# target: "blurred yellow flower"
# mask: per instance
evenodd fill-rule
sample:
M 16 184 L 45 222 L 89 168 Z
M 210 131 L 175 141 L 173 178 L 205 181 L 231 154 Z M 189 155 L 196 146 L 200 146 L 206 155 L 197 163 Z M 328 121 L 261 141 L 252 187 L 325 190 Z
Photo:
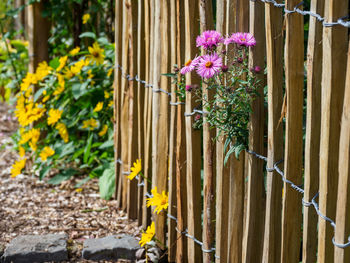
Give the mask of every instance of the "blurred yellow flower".
M 42 99 L 43 104 L 44 103 L 48 100 L 50 99 L 50 95 L 48 95 L 46 96 Z
M 108 129 L 108 126 L 106 125 L 104 125 L 102 129 L 98 134 L 101 138 L 103 136 L 107 133 Z
M 96 42 L 95 42 L 92 47 L 88 47 L 89 53 L 90 53 L 89 58 L 93 61 L 95 61 L 97 65 L 103 64 L 104 59 L 105 55 L 103 54 L 104 50 L 100 48 L 99 44 Z
M 69 136 L 67 128 L 65 124 L 63 123 L 58 123 L 56 126 L 56 128 L 58 131 L 61 137 L 66 144 L 69 140 Z
M 84 129 L 87 128 L 91 130 L 95 129 L 98 125 L 97 121 L 95 119 L 91 118 L 88 120 L 83 121 L 83 127 Z
M 25 153 L 25 149 L 21 146 L 19 148 L 19 153 L 20 157 L 24 157 Z
M 103 102 L 98 102 L 93 111 L 94 112 L 98 112 L 102 110 L 103 106 Z
M 151 191 L 152 195 L 154 195 L 150 198 L 147 198 L 147 207 L 153 206 L 157 206 L 156 207 L 154 211 L 155 213 L 156 211 L 158 215 L 164 208 L 164 210 L 167 209 L 168 205 L 168 195 L 163 190 L 161 194 L 157 192 L 157 187 L 154 187 Z
M 108 107 L 112 107 L 114 104 L 113 100 L 111 100 L 110 102 L 109 100 Z
M 104 96 L 107 100 L 110 96 L 110 95 L 108 91 L 104 91 Z
M 113 68 L 112 67 L 109 71 L 108 69 L 107 76 L 110 77 L 111 76 L 113 72 Z
M 58 84 L 58 85 L 55 90 L 53 94 L 54 95 L 56 96 L 60 94 L 64 91 L 65 87 L 65 82 L 64 78 L 61 74 L 57 74 Z
M 79 193 L 83 191 L 83 188 L 79 188 L 75 189 L 75 191 Z
M 78 54 L 80 50 L 80 47 L 77 47 L 73 49 L 68 53 L 72 56 L 74 56 Z
M 46 161 L 48 157 L 52 156 L 53 154 L 54 156 L 55 151 L 50 147 L 49 146 L 45 146 L 43 150 L 41 151 L 40 156 L 40 157 L 42 161 Z
M 49 126 L 50 125 L 55 124 L 61 117 L 62 113 L 62 110 L 56 109 L 50 109 L 48 113 L 49 115 L 47 122 Z
M 56 70 L 57 72 L 61 70 L 66 64 L 68 57 L 69 56 L 63 56 L 65 57 L 60 57 L 59 60 L 60 64 Z
M 48 65 L 46 61 L 42 61 L 44 62 L 40 62 L 36 70 L 35 74 L 38 81 L 41 80 L 47 76 L 53 69 Z
M 89 21 L 90 17 L 90 14 L 84 14 L 82 18 L 83 24 L 85 24 Z
M 140 241 L 139 242 L 139 243 L 141 246 L 142 247 L 148 243 L 152 240 L 155 234 L 155 225 L 153 221 L 151 225 L 152 226 L 148 226 L 146 232 L 142 233 L 142 236 Z
M 142 170 L 141 159 L 137 159 L 136 162 L 133 163 L 133 167 L 131 167 L 131 171 L 130 175 L 129 175 L 126 177 L 130 180 L 133 180 L 141 171 Z
M 12 166 L 11 173 L 11 177 L 15 177 L 20 174 L 21 174 L 22 169 L 24 168 L 26 163 L 26 159 L 21 159 L 23 160 L 19 160 L 15 162 Z

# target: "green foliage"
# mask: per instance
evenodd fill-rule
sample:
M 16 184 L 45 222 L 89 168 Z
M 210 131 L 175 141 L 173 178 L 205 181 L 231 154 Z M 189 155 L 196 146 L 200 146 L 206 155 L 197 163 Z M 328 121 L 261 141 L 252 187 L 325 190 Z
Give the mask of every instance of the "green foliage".
M 58 171 L 55 176 L 47 182 L 51 184 L 59 184 L 75 175 L 84 174 L 88 176 L 84 183 L 91 178 L 98 177 L 101 194 L 102 198 L 108 199 L 113 195 L 115 184 L 113 162 L 114 158 L 113 143 L 113 72 L 114 46 L 103 39 L 98 39 L 88 51 L 82 50 L 77 54 L 54 58 L 48 64 L 41 63 L 34 74 L 28 73 L 21 83 L 21 90 L 17 95 L 17 101 L 16 114 L 22 127 L 15 138 L 18 148 L 23 147 L 27 154 L 34 162 L 34 168 L 38 173 L 41 180 L 51 171 Z M 38 115 L 38 120 L 32 122 L 33 128 L 24 117 L 34 115 Z M 33 131 L 40 131 L 40 139 L 34 143 Z M 35 93 L 31 96 L 29 84 L 37 87 Z M 41 115 L 36 113 L 35 109 L 40 109 L 44 112 Z M 51 154 L 49 148 L 53 150 Z

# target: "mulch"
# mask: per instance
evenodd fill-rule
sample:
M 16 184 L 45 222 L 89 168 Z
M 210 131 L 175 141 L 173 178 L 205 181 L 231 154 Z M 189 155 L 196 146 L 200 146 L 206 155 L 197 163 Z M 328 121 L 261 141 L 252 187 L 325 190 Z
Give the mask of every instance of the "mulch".
M 69 236 L 70 262 L 89 262 L 81 259 L 81 251 L 84 240 L 88 238 L 96 238 L 118 234 L 128 234 L 140 238 L 141 229 L 135 221 L 128 220 L 125 212 L 117 209 L 115 200 L 107 201 L 99 197 L 97 179 L 91 180 L 84 185 L 82 192 L 77 192 L 74 185 L 85 177 L 84 176 L 76 177 L 57 186 L 50 185 L 46 182 L 49 178 L 40 181 L 34 173 L 29 172 L 11 179 L 10 173 L 12 164 L 19 157 L 13 149 L 11 136 L 17 128 L 17 123 L 12 113 L 12 108 L 6 104 L 0 102 L 0 225 L 0 245 L 9 243 L 12 239 L 19 235 L 32 234 L 65 233 Z

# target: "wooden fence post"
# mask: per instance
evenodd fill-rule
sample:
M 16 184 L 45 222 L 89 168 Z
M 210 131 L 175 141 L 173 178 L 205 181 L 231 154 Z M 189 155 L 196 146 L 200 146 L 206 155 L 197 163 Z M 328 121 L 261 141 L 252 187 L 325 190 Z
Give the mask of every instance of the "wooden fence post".
M 321 212 L 334 220 L 336 213 L 337 189 L 338 179 L 339 142 L 341 115 L 343 103 L 346 69 L 346 56 L 348 36 L 348 29 L 342 26 L 323 27 L 323 60 L 322 71 L 321 126 L 320 157 L 320 185 L 319 204 Z M 323 219 L 319 219 L 318 252 L 317 263 L 330 263 L 334 262 L 334 247 L 332 243 L 332 239 L 334 231 L 331 225 Z M 338 0 L 325 0 L 325 21 L 330 22 L 337 21 L 337 19 L 348 14 L 348 1 Z
M 176 139 L 176 183 L 177 213 L 177 229 L 178 233 L 176 239 L 177 240 L 176 247 L 176 262 L 187 262 L 187 237 L 182 234 L 187 225 L 187 196 L 186 173 L 186 146 L 183 134 L 185 130 L 185 120 L 184 113 L 185 107 L 178 104 L 176 113 L 177 117 L 176 124 L 177 128 Z M 185 32 L 184 9 L 184 1 L 180 0 L 176 0 L 177 37 L 176 41 L 177 49 L 177 63 L 180 67 L 184 61 L 185 49 Z
M 119 164 L 118 160 L 120 156 L 120 147 L 121 143 L 120 136 L 120 108 L 121 100 L 120 102 L 121 94 L 121 71 L 118 66 L 122 63 L 122 46 L 120 43 L 122 38 L 123 14 L 122 10 L 123 2 L 122 0 L 116 0 L 115 5 L 115 59 L 114 82 L 114 135 L 114 146 L 115 168 L 116 183 L 115 188 L 115 198 L 120 202 L 121 195 L 121 191 L 118 191 L 119 186 L 121 186 L 121 182 L 122 174 L 120 174 L 120 169 L 121 165 Z
M 303 130 L 303 103 L 304 69 L 304 39 L 303 16 L 296 13 L 286 14 L 285 68 L 286 88 L 286 123 L 284 172 L 286 178 L 297 185 L 301 185 L 302 181 Z M 301 195 L 287 184 L 284 184 L 283 208 L 282 223 L 282 247 L 281 262 L 289 263 L 298 261 L 300 253 L 301 225 L 302 218 L 300 213 L 301 209 Z M 286 0 L 286 8 L 292 10 L 300 2 L 297 0 Z
M 176 173 L 175 160 L 176 132 L 177 128 L 175 120 L 176 120 L 176 108 L 174 104 L 170 108 L 170 115 L 169 138 L 169 164 L 168 173 L 169 183 L 168 187 L 169 191 L 169 200 L 168 213 L 176 217 Z M 177 36 L 176 31 L 176 19 L 177 15 L 176 8 L 176 0 L 171 0 L 170 3 L 170 54 L 171 52 L 170 62 L 171 72 L 177 62 L 177 58 L 176 39 Z M 176 223 L 174 219 L 168 218 L 168 237 L 167 241 L 168 253 L 168 262 L 175 262 L 176 256 Z M 176 91 L 176 85 L 171 83 L 171 102 L 176 104 L 177 100 Z
M 321 96 L 322 64 L 322 23 L 317 21 L 315 17 L 310 16 L 308 45 L 307 52 L 307 106 L 305 150 L 304 200 L 309 203 L 318 191 L 319 185 L 319 160 L 321 109 Z M 316 263 L 317 237 L 317 229 L 318 217 L 316 212 L 313 207 L 304 206 L 303 218 L 303 263 Z M 324 0 L 312 0 L 310 10 L 319 14 L 324 14 Z
M 267 167 L 272 168 L 275 163 L 283 158 L 283 126 L 279 121 L 281 113 L 283 97 L 283 33 L 282 10 L 273 6 L 272 4 L 266 2 L 265 7 L 266 48 L 267 68 L 268 100 L 268 158 Z M 267 172 L 267 190 L 265 222 L 264 245 L 262 263 L 276 262 L 280 262 L 281 248 L 281 204 L 282 182 L 278 173 L 274 171 L 272 172 Z
M 350 147 L 350 41 L 349 46 L 347 60 L 347 68 L 345 90 L 345 96 L 342 116 L 339 148 L 339 180 L 338 189 L 337 210 L 336 219 L 335 242 L 340 243 L 347 243 L 350 232 L 350 226 L 349 222 L 350 214 Z M 334 262 L 341 263 L 350 262 L 350 248 L 341 248 L 335 247 L 335 253 Z
M 147 1 L 138 1 L 138 6 L 137 39 L 137 75 L 140 79 L 145 80 L 146 64 L 146 56 L 145 49 L 146 45 L 145 30 L 146 25 L 145 22 L 145 5 Z M 141 164 L 144 159 L 144 140 L 145 128 L 143 115 L 144 111 L 145 97 L 145 86 L 138 82 L 137 85 L 137 124 L 138 129 L 137 132 L 138 138 L 137 142 L 138 150 L 137 159 L 141 159 Z M 142 219 L 144 196 L 144 191 L 143 186 L 139 186 L 137 190 L 137 214 L 138 224 L 142 226 Z M 140 176 L 138 181 L 141 185 L 141 182 L 145 180 Z
M 194 122 L 194 116 L 186 116 L 185 119 L 186 143 L 186 162 L 187 196 L 187 226 L 189 234 L 197 238 L 201 237 L 201 154 L 197 154 L 201 146 L 201 135 L 199 130 L 194 130 L 192 126 Z M 185 0 L 184 5 L 185 17 L 185 60 L 193 59 L 197 50 L 195 43 L 195 39 L 197 34 L 199 13 L 199 4 L 198 0 Z M 201 262 L 202 260 L 200 247 L 192 240 L 190 238 L 187 242 L 188 246 L 188 262 Z M 195 105 L 195 99 L 190 92 L 186 92 L 186 102 L 185 109 L 187 113 L 191 113 Z M 199 83 L 199 78 L 195 77 L 195 73 L 187 73 L 186 78 L 186 85 L 193 85 Z

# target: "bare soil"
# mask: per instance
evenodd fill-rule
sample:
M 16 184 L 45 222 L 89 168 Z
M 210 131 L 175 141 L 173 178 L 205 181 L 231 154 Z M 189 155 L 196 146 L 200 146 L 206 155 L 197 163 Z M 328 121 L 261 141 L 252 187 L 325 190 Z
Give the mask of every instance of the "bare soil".
M 11 136 L 17 127 L 16 121 L 11 112 L 11 108 L 6 104 L 0 102 L 0 245 L 5 245 L 18 235 L 31 234 L 62 233 L 66 233 L 69 237 L 70 262 L 89 262 L 81 259 L 81 251 L 84 240 L 88 238 L 96 238 L 118 234 L 128 234 L 139 238 L 141 230 L 135 221 L 128 220 L 125 212 L 117 209 L 115 200 L 107 201 L 103 200 L 99 197 L 97 179 L 91 180 L 83 186 L 82 192 L 77 192 L 74 185 L 85 177 L 83 176 L 77 177 L 58 186 L 53 186 L 46 183 L 49 178 L 41 181 L 31 172 L 27 172 L 14 178 L 10 176 L 11 166 L 18 157 L 17 153 L 13 149 Z

